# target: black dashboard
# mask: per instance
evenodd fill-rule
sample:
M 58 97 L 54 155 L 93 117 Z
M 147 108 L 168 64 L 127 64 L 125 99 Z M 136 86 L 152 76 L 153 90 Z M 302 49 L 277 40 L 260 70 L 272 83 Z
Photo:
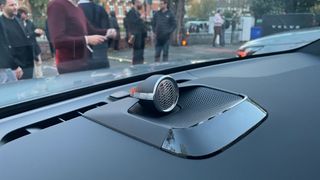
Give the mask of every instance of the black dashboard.
M 235 141 L 218 152 L 198 159 L 178 156 L 162 150 L 150 141 L 137 138 L 130 133 L 124 133 L 135 128 L 133 124 L 125 129 L 106 126 L 91 119 L 99 110 L 99 117 L 112 117 L 115 121 L 117 117 L 104 114 L 112 104 L 118 103 L 129 97 L 112 97 L 113 93 L 128 92 L 130 88 L 135 86 L 138 82 L 96 92 L 4 118 L 0 122 L 0 173 L 1 179 L 56 179 L 150 179 L 316 179 L 320 178 L 318 167 L 320 159 L 320 143 L 319 139 L 320 117 L 319 111 L 320 99 L 320 84 L 318 78 L 320 74 L 320 57 L 316 52 L 319 46 L 319 42 L 296 51 L 259 57 L 211 66 L 208 66 L 171 74 L 170 75 L 179 82 L 180 87 L 196 84 L 248 97 L 269 114 L 263 120 Z M 157 133 L 151 138 L 153 131 L 139 127 L 135 131 L 145 131 L 143 135 L 151 139 L 156 139 Z M 219 129 L 227 135 L 232 133 L 237 129 Z M 126 107 L 120 104 L 116 109 L 127 113 Z M 196 115 L 201 110 L 192 110 L 188 116 Z M 219 143 L 220 138 L 215 136 L 207 141 L 215 139 Z M 126 120 L 130 122 L 133 115 L 129 114 Z M 166 117 L 162 117 L 160 121 L 166 121 Z M 180 121 L 187 117 L 180 116 Z M 207 106 L 200 106 L 204 110 Z M 210 145 L 201 144 L 206 147 Z

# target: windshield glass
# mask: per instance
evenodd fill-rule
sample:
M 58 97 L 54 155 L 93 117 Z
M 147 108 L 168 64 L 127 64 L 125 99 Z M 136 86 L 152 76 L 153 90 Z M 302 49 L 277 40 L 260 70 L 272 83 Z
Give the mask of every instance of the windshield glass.
M 261 54 L 288 50 L 303 46 L 320 38 L 319 22 L 320 4 L 319 0 L 275 0 L 271 1 L 259 0 L 93 0 L 0 0 L 0 93 L 5 96 L 0 100 L 0 107 L 8 106 L 35 99 L 94 85 L 179 66 L 223 59 L 241 58 Z

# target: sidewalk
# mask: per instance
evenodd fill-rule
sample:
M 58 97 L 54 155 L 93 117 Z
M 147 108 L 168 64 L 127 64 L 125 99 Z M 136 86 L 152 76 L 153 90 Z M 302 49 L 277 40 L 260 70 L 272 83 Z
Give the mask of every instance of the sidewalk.
M 206 60 L 211 59 L 228 58 L 235 57 L 236 55 L 236 51 L 240 45 L 231 45 L 229 44 L 224 47 L 213 47 L 210 45 L 206 45 L 180 46 L 170 46 L 169 53 L 169 61 L 190 60 Z M 133 50 L 129 48 L 125 49 L 124 49 L 117 51 L 110 49 L 108 53 L 109 59 L 111 61 L 116 61 L 122 63 L 126 63 L 131 64 L 132 52 Z M 154 61 L 154 54 L 155 52 L 154 47 L 146 47 L 144 53 L 145 62 L 146 64 L 155 62 Z
M 235 45 L 231 45 L 229 44 L 224 47 L 213 47 L 210 45 L 202 45 L 184 46 L 186 47 L 178 46 L 170 46 L 169 55 L 169 61 L 175 61 L 188 60 L 201 61 L 211 59 L 231 58 L 236 56 L 236 51 L 241 44 Z M 109 48 L 108 55 L 110 63 L 110 67 L 127 67 L 131 65 L 132 49 L 127 48 L 117 51 L 114 50 Z M 44 59 L 42 68 L 43 68 L 44 77 L 48 77 L 57 75 L 57 70 L 55 66 L 54 58 L 49 58 L 45 60 Z M 149 64 L 154 63 L 154 47 L 146 47 L 144 53 L 145 60 L 145 64 Z

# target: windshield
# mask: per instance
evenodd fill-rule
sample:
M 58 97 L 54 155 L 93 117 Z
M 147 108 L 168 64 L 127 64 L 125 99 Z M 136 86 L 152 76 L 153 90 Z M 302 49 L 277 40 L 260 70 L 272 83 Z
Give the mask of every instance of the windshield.
M 3 96 L 0 102 L 0 108 L 77 89 L 114 81 L 170 68 L 211 61 L 235 59 L 297 48 L 319 39 L 320 35 L 319 22 L 320 4 L 319 0 L 275 0 L 271 1 L 259 0 L 93 0 L 27 0 L 23 1 L 9 0 L 0 0 L 0 91 Z

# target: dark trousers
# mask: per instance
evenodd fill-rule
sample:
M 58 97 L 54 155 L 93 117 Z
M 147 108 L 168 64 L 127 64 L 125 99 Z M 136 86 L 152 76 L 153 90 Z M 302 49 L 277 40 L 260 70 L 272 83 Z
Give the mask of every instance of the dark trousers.
M 221 26 L 215 26 L 214 29 L 214 35 L 213 42 L 213 46 L 216 46 L 216 39 L 219 34 L 219 38 L 220 42 L 219 44 L 222 46 L 224 46 L 224 34 L 223 30 Z
M 104 43 L 92 47 L 93 51 L 92 55 L 91 53 L 91 57 L 88 61 L 89 66 L 89 70 L 92 69 L 108 68 L 110 67 L 110 63 L 109 62 L 107 53 L 108 47 L 108 42 L 104 42 Z
M 110 66 L 107 54 L 108 44 L 106 41 L 105 43 L 98 45 L 92 47 L 93 52 L 90 57 L 84 58 L 85 59 L 73 60 L 67 60 L 61 61 L 57 64 L 57 68 L 60 75 L 61 74 L 75 72 L 90 70 L 100 69 L 105 68 L 109 68 Z
M 23 72 L 23 75 L 21 79 L 32 79 L 33 77 L 33 75 L 34 67 L 25 67 L 27 68 L 22 68 Z
M 156 42 L 155 51 L 155 62 L 160 62 L 161 53 L 163 50 L 163 59 L 161 60 L 165 61 L 163 62 L 168 61 L 169 47 L 169 40 L 170 42 L 169 38 L 164 44 L 159 44 L 161 43 Z
M 113 48 L 115 50 L 119 50 L 119 39 L 110 39 L 108 44 L 109 46 L 109 48 Z
M 119 39 L 115 39 L 117 40 L 113 40 L 113 46 L 114 50 L 119 50 Z
M 134 65 L 139 64 L 143 64 L 144 62 L 144 55 L 145 41 L 144 36 L 142 34 L 139 34 L 135 35 L 135 40 L 133 46 L 133 53 L 132 64 Z

